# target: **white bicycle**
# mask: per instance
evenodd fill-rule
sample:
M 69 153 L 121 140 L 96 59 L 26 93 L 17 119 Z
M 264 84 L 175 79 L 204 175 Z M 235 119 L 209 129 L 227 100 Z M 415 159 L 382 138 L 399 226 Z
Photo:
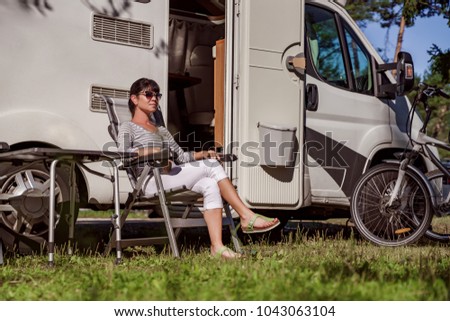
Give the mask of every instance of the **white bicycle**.
M 356 185 L 351 202 L 351 215 L 358 231 L 364 238 L 376 244 L 384 246 L 399 246 L 417 242 L 424 234 L 433 240 L 446 242 L 450 241 L 450 232 L 447 226 L 439 226 L 438 218 L 448 215 L 450 211 L 450 185 L 445 184 L 450 181 L 450 172 L 431 151 L 430 146 L 450 151 L 450 145 L 426 135 L 426 128 L 430 120 L 432 110 L 427 102 L 430 97 L 439 96 L 446 98 L 450 98 L 445 92 L 438 88 L 421 83 L 410 112 L 408 119 L 408 134 L 413 149 L 402 154 L 402 158 L 398 160 L 388 160 L 384 163 L 373 167 L 363 175 Z M 423 125 L 416 139 L 411 138 L 411 124 L 417 107 L 420 102 L 425 107 L 426 115 Z M 430 160 L 437 169 L 426 173 L 420 168 L 415 165 L 415 160 L 419 157 Z

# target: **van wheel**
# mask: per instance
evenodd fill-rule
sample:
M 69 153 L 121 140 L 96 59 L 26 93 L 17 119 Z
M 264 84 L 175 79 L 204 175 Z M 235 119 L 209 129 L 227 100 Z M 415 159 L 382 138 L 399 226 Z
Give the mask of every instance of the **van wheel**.
M 4 163 L 0 165 L 0 174 L 2 178 L 0 182 L 1 201 L 0 214 L 0 236 L 7 250 L 25 254 L 40 251 L 48 238 L 49 224 L 49 210 L 50 176 L 48 169 L 42 164 L 38 164 L 18 166 Z M 57 175 L 55 193 L 56 214 L 55 221 L 55 243 L 62 243 L 67 242 L 70 222 L 70 190 L 69 185 L 70 169 L 66 166 L 61 166 L 56 169 Z M 79 203 L 78 191 L 76 195 L 75 222 L 78 215 Z

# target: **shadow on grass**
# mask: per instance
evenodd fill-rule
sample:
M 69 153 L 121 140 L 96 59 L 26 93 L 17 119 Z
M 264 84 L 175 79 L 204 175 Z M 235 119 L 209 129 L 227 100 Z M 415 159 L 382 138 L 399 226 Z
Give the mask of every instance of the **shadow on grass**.
M 239 230 L 237 234 L 243 245 L 245 245 L 263 242 L 266 244 L 275 244 L 292 239 L 340 239 L 359 238 L 355 228 L 346 224 L 346 219 L 339 222 L 319 221 L 289 221 L 284 227 L 276 229 L 267 233 L 249 234 L 244 234 Z M 98 252 L 102 252 L 108 242 L 111 229 L 111 225 L 104 222 L 81 222 L 77 223 L 76 238 L 77 248 L 82 252 L 91 251 Z M 182 230 L 179 236 L 178 243 L 181 250 L 186 249 L 197 251 L 202 249 L 209 248 L 210 244 L 208 233 L 206 228 L 190 228 Z M 142 220 L 137 220 L 126 223 L 122 230 L 122 238 L 140 238 L 148 236 L 166 236 L 164 224 L 149 224 Z M 231 244 L 231 234 L 227 226 L 223 228 L 223 240 L 225 244 Z M 158 252 L 167 251 L 167 245 L 154 245 L 153 248 Z M 124 250 L 124 256 L 129 252 L 134 253 L 134 251 L 128 251 Z
M 305 242 L 311 240 L 350 240 L 363 241 L 355 227 L 348 223 L 347 219 L 334 219 L 322 221 L 310 221 L 306 220 L 300 221 L 288 221 L 286 225 L 267 233 L 247 234 L 238 231 L 238 236 L 244 246 L 249 246 L 261 244 L 272 245 L 293 242 Z M 76 253 L 84 255 L 102 254 L 108 242 L 112 227 L 111 221 L 102 220 L 82 220 L 77 223 L 75 234 Z M 202 251 L 208 251 L 210 244 L 207 228 L 192 228 L 181 230 L 178 241 L 181 253 L 198 253 Z M 140 238 L 148 236 L 166 236 L 164 224 L 149 223 L 144 220 L 131 220 L 126 223 L 122 230 L 122 238 Z M 123 253 L 124 258 L 139 255 L 170 254 L 168 244 L 163 245 L 143 246 L 124 248 Z M 231 244 L 231 234 L 227 227 L 223 228 L 223 240 L 225 244 Z M 424 238 L 419 241 L 419 245 L 438 244 Z M 58 245 L 56 250 L 66 253 L 67 245 Z M 10 252 L 3 253 L 6 258 L 18 255 Z M 44 245 L 41 250 L 41 255 L 47 251 Z

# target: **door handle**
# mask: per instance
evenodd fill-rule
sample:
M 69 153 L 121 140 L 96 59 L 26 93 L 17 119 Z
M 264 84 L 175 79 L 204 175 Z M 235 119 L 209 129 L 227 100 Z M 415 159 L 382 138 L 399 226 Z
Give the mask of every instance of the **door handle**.
M 311 111 L 317 111 L 318 107 L 318 103 L 319 99 L 318 90 L 317 86 L 314 84 L 307 84 L 306 89 L 306 110 Z

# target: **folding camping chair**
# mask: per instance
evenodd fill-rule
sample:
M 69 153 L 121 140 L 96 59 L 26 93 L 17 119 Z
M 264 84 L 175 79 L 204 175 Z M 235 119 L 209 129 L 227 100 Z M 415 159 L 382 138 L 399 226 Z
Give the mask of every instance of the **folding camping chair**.
M 202 195 L 186 188 L 186 186 L 181 186 L 166 191 L 163 186 L 160 173 L 160 169 L 167 163 L 169 156 L 169 152 L 167 148 L 160 153 L 152 155 L 152 159 L 146 158 L 143 171 L 138 177 L 133 166 L 123 166 L 127 173 L 132 187 L 132 191 L 129 195 L 120 218 L 120 227 L 116 227 L 112 234 L 106 249 L 104 253 L 109 253 L 116 245 L 117 230 L 123 226 L 131 210 L 136 208 L 160 206 L 162 213 L 162 218 L 149 218 L 148 220 L 152 222 L 164 222 L 167 233 L 167 236 L 159 237 L 155 236 L 142 238 L 124 239 L 120 241 L 121 247 L 150 245 L 153 244 L 163 244 L 169 242 L 173 256 L 179 257 L 180 255 L 177 243 L 177 238 L 182 228 L 202 227 L 207 225 L 202 217 L 198 217 L 194 218 L 190 216 L 195 205 L 198 204 Z M 131 117 L 128 107 L 128 100 L 101 95 L 97 95 L 106 103 L 106 108 L 110 122 L 108 129 L 111 136 L 117 144 L 119 126 L 122 122 L 129 121 Z M 231 212 L 230 206 L 224 201 L 225 216 L 223 220 L 223 226 L 229 226 L 233 244 L 237 252 L 240 252 L 240 243 L 235 231 L 235 226 Z M 152 167 L 158 192 L 149 197 L 143 195 L 142 186 Z M 183 205 L 185 209 L 181 217 L 171 217 L 169 211 L 169 205 Z M 164 125 L 164 121 L 160 109 L 153 116 L 155 117 L 154 122 L 159 125 Z M 133 164 L 126 165 L 136 165 L 136 159 Z

